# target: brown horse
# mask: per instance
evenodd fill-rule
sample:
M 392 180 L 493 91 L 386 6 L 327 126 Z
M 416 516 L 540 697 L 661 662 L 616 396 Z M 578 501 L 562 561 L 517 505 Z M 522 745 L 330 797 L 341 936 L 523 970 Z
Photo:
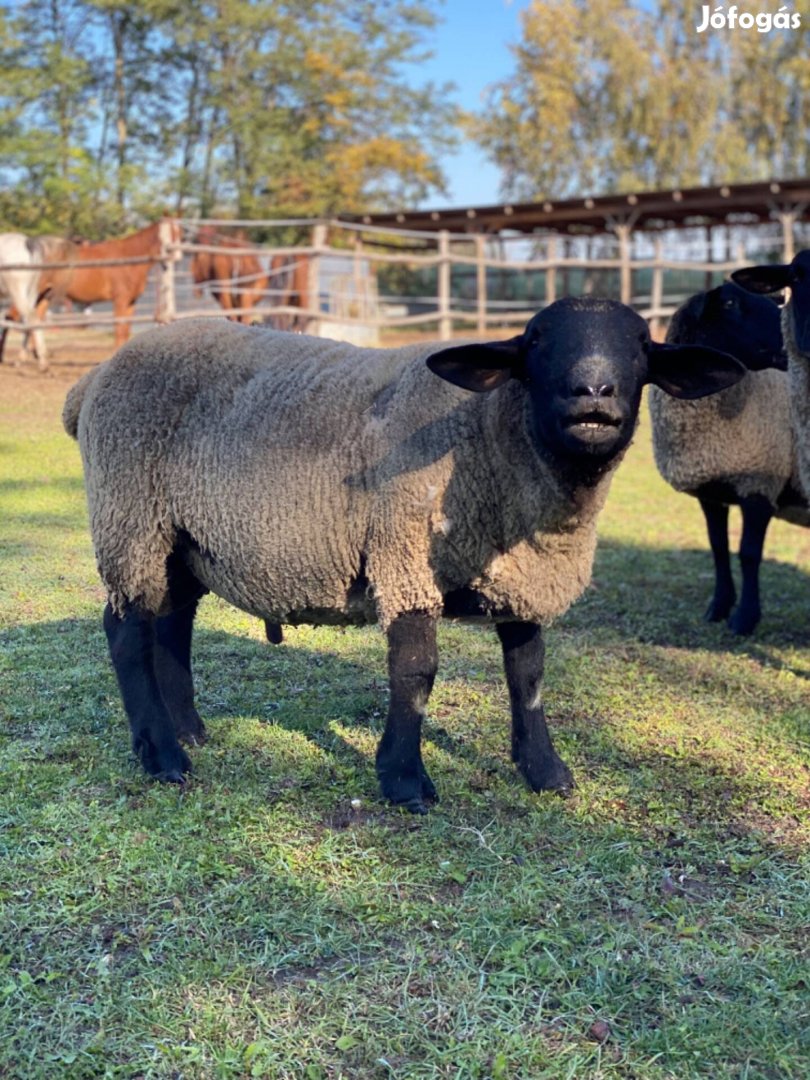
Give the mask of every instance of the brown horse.
M 282 314 L 272 317 L 273 325 L 280 329 L 305 331 L 311 318 L 303 313 L 310 308 L 309 285 L 309 259 L 306 254 L 296 255 L 285 255 L 279 254 L 272 257 L 270 265 L 270 290 L 275 296 L 280 305 L 300 308 L 303 314 L 297 315 Z
M 136 302 L 143 292 L 150 269 L 160 258 L 166 244 L 179 244 L 181 238 L 179 224 L 167 217 L 137 232 L 124 237 L 93 243 L 84 243 L 76 248 L 76 263 L 60 291 L 62 296 L 82 306 L 111 300 L 116 321 L 114 330 L 116 349 L 128 340 L 130 335 L 130 323 Z M 127 264 L 103 266 L 85 266 L 81 264 L 104 259 L 149 259 Z M 43 316 L 48 301 L 46 297 L 38 307 L 38 315 Z M 180 260 L 181 254 L 179 249 L 171 254 L 171 261 Z
M 198 296 L 203 285 L 208 285 L 213 297 L 227 313 L 239 309 L 250 309 L 262 299 L 267 286 L 267 277 L 257 257 L 249 251 L 234 254 L 212 251 L 196 251 L 192 257 L 191 272 Z M 217 233 L 212 226 L 201 226 L 197 234 L 197 243 L 209 247 L 234 247 L 249 246 L 242 232 L 234 233 L 232 237 L 225 237 Z M 247 324 L 253 317 L 252 311 L 244 310 L 238 314 L 227 314 L 229 319 Z

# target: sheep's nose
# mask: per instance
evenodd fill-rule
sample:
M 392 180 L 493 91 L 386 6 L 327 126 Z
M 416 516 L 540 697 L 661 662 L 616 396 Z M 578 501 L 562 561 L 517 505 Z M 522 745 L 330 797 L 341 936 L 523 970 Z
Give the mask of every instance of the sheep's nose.
M 604 383 L 597 385 L 586 384 L 583 382 L 575 385 L 572 390 L 572 396 L 577 397 L 588 396 L 598 398 L 609 398 L 615 396 L 615 386 L 611 383 Z

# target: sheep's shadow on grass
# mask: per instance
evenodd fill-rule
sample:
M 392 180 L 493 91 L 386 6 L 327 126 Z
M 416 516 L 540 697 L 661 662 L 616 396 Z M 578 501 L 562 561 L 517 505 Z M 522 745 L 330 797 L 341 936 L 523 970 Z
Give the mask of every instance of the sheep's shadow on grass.
M 209 743 L 193 752 L 196 777 L 225 776 L 230 790 L 254 791 L 259 800 L 266 796 L 269 781 L 303 789 L 328 782 L 330 770 L 359 778 L 363 794 L 373 797 L 377 793 L 373 756 L 387 707 L 383 651 L 373 658 L 368 634 L 346 649 L 351 658 L 291 641 L 281 646 L 202 627 L 195 636 L 194 660 L 200 709 L 211 736 Z M 81 770 L 89 738 L 113 750 L 123 775 L 139 776 L 139 769 L 128 749 L 129 738 L 99 619 L 70 619 L 57 622 L 16 627 L 0 634 L 0 647 L 5 655 L 3 744 L 18 739 L 26 756 L 41 761 L 65 759 Z M 624 747 L 614 724 L 602 722 L 587 710 L 566 712 L 559 690 L 551 721 L 563 752 L 571 739 L 576 748 L 575 772 L 581 777 L 633 787 L 639 771 L 660 777 L 660 796 L 682 810 L 685 804 L 698 819 L 710 809 L 714 821 L 736 826 L 740 814 L 732 807 L 757 800 L 756 782 L 703 755 L 699 746 L 675 759 Z M 503 693 L 502 748 L 486 749 L 472 736 L 452 731 L 457 721 L 452 704 L 426 723 L 424 737 L 430 757 L 439 762 L 439 793 L 473 808 L 474 792 L 490 786 L 504 812 L 512 802 L 525 808 L 525 787 L 509 760 L 509 710 Z M 254 751 L 249 730 L 234 740 L 234 726 L 246 719 L 271 725 L 311 746 L 317 756 L 308 762 L 267 747 Z M 489 681 L 501 671 L 496 637 L 491 633 L 491 651 L 474 661 L 485 665 Z M 795 733 L 781 724 L 780 737 L 807 737 L 797 717 Z M 353 729 L 360 731 L 369 750 L 359 750 L 348 737 Z M 447 660 L 459 651 L 458 638 L 441 648 Z
M 810 647 L 810 575 L 803 568 L 764 558 L 760 575 L 762 621 L 749 637 L 734 634 L 725 623 L 709 623 L 703 618 L 714 588 L 714 573 L 711 555 L 706 549 L 654 548 L 603 540 L 599 544 L 592 585 L 578 604 L 567 614 L 562 624 L 573 629 L 651 645 L 747 654 L 767 666 L 783 666 L 774 656 L 774 650 Z M 736 557 L 733 568 L 739 596 L 740 575 Z M 809 670 L 794 672 L 808 678 Z

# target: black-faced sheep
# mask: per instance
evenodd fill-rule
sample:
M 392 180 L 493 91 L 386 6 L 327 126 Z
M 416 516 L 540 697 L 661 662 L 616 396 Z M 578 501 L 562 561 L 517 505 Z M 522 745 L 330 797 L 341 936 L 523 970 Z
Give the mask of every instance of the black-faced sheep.
M 727 619 L 735 633 L 750 634 L 761 618 L 759 571 L 766 532 L 772 515 L 810 526 L 810 512 L 800 490 L 778 307 L 770 300 L 750 295 L 730 282 L 690 298 L 675 312 L 666 337 L 673 344 L 699 344 L 725 350 L 743 363 L 749 373 L 733 387 L 700 401 L 678 401 L 652 387 L 649 398 L 656 465 L 664 479 L 676 489 L 698 498 L 704 514 L 715 567 L 715 589 L 705 617 L 712 622 Z M 729 556 L 728 506 L 741 506 L 743 527 L 739 556 L 742 573 L 742 588 L 739 606 L 732 612 L 736 597 Z
M 790 289 L 790 300 L 782 309 L 782 334 L 788 357 L 788 369 L 790 388 L 790 404 L 797 447 L 800 479 L 804 494 L 810 498 L 810 248 L 798 253 L 789 264 L 764 265 L 746 268 L 733 273 L 732 278 L 739 285 L 751 293 L 768 294 Z
M 439 616 L 494 623 L 502 645 L 512 711 L 512 757 L 533 790 L 566 790 L 573 778 L 551 743 L 542 704 L 543 625 L 564 612 L 590 581 L 597 522 L 614 471 L 635 430 L 643 384 L 652 382 L 678 397 L 696 397 L 733 385 L 745 370 L 733 358 L 701 347 L 653 345 L 645 322 L 629 308 L 610 300 L 560 300 L 533 318 L 521 335 L 506 341 L 445 347 L 435 344 L 374 351 L 332 341 L 201 320 L 182 322 L 140 336 L 71 389 L 64 409 L 65 428 L 80 441 L 97 563 L 109 595 L 104 624 L 137 755 L 152 776 L 179 782 L 191 765 L 176 736 L 199 738 L 204 730 L 194 705 L 189 650 L 197 600 L 209 589 L 256 617 L 287 623 L 380 623 L 387 636 L 391 703 L 375 763 L 384 797 L 420 813 L 437 794 L 420 757 L 421 725 L 437 667 L 436 626 Z

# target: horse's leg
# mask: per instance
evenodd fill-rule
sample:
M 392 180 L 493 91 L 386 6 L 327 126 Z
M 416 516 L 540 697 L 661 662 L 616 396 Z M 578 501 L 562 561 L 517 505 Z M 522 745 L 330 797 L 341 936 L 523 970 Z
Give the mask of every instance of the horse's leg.
M 39 372 L 46 372 L 49 367 L 45 342 L 44 332 L 40 329 L 36 329 L 29 332 L 34 346 L 34 353 L 38 363 Z
M 24 304 L 23 300 L 14 298 L 19 292 L 18 288 L 12 291 L 12 303 L 5 316 L 7 320 L 18 323 L 24 323 L 26 320 L 22 317 L 21 312 L 24 308 Z M 22 331 L 22 341 L 17 359 L 15 363 L 18 365 L 25 363 L 28 358 L 28 345 L 30 332 Z M 7 328 L 3 328 L 2 342 L 0 342 L 0 360 L 2 357 L 2 350 L 4 345 L 7 332 Z
M 114 314 L 117 319 L 131 320 L 134 315 L 135 301 L 128 298 L 114 298 Z M 116 321 L 114 333 L 115 337 L 115 347 L 118 349 L 129 340 L 131 330 L 130 321 Z
M 234 316 L 233 314 L 229 314 L 232 310 L 234 305 L 230 290 L 228 287 L 222 287 L 218 299 L 229 320 L 234 321 L 238 321 L 238 316 Z
M 2 327 L 0 330 L 0 363 L 3 363 L 4 352 L 8 331 L 8 327 Z M 13 306 L 7 310 L 3 316 L 4 319 L 11 321 L 17 321 L 16 310 Z

